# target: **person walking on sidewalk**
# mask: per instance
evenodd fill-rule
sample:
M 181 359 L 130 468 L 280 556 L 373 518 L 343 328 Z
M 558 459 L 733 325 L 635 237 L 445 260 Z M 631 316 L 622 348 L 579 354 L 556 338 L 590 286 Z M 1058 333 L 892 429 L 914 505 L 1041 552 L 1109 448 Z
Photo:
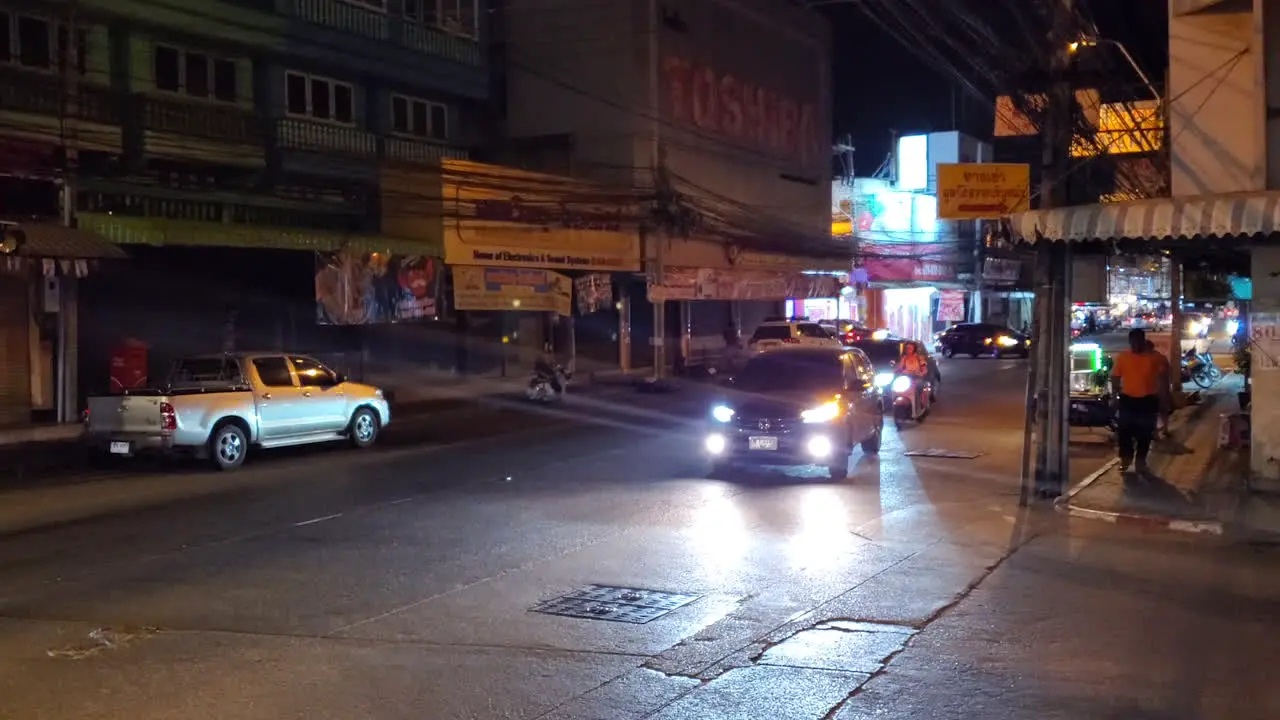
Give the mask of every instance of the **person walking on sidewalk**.
M 1140 473 L 1146 473 L 1148 455 L 1160 415 L 1168 405 L 1170 387 L 1168 360 L 1149 346 L 1143 330 L 1135 329 L 1128 334 L 1129 348 L 1117 356 L 1112 367 L 1112 382 L 1119 394 L 1117 434 L 1121 472 L 1127 472 L 1132 465 Z

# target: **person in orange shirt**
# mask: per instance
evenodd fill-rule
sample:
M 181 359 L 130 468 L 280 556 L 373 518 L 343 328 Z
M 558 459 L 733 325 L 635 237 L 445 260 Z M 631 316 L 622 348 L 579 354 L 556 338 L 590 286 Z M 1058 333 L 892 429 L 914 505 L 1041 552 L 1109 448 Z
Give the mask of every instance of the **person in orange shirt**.
M 1112 368 L 1112 382 L 1118 393 L 1118 426 L 1117 435 L 1122 473 L 1135 464 L 1138 472 L 1146 473 L 1148 455 L 1160 415 L 1167 404 L 1170 389 L 1169 364 L 1166 358 L 1153 350 L 1147 341 L 1143 329 L 1134 329 L 1128 334 L 1129 349 L 1117 355 Z

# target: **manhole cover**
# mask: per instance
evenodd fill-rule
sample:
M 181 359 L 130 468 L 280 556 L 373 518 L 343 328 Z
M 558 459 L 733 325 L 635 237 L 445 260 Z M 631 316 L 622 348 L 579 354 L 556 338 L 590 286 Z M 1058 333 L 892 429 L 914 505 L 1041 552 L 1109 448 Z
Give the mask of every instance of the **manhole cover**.
M 935 448 L 904 452 L 904 456 L 911 457 L 923 457 L 953 459 L 974 459 L 980 457 L 983 453 L 979 452 L 963 451 Z
M 636 624 L 643 624 L 663 616 L 698 599 L 699 595 L 668 592 L 645 589 L 595 585 L 589 585 L 573 592 L 535 606 L 530 611 L 544 614 Z

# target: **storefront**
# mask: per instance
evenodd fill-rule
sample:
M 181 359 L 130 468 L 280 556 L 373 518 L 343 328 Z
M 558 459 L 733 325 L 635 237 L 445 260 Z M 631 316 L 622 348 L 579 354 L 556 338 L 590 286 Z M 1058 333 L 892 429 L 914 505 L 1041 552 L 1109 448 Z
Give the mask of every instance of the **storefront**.
M 611 302 L 641 269 L 639 210 L 630 191 L 613 193 L 591 184 L 567 178 L 479 163 L 445 160 L 440 177 L 444 260 L 452 276 L 452 305 L 462 316 L 466 334 L 483 348 L 497 347 L 497 357 L 504 367 L 509 363 L 530 364 L 548 345 L 569 365 L 582 357 L 614 368 L 628 351 L 627 304 Z M 575 284 L 591 298 L 574 306 L 573 297 Z
M 79 417 L 77 370 L 78 344 L 78 280 L 89 273 L 92 262 L 103 259 L 123 259 L 123 251 L 94 234 L 54 224 L 25 223 L 20 225 L 5 223 L 0 229 L 4 239 L 0 244 L 0 427 L 52 422 L 75 422 Z

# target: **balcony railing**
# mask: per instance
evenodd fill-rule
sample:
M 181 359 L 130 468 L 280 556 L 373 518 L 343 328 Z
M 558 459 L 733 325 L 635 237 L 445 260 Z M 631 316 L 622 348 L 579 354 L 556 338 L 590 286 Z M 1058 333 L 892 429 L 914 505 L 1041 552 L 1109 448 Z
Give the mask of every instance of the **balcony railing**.
M 406 48 L 473 66 L 481 65 L 483 60 L 479 41 L 427 27 L 422 27 L 393 16 L 340 0 L 278 0 L 282 12 L 315 24 L 337 29 L 381 41 L 391 40 Z
M 305 120 L 286 118 L 278 121 L 277 128 L 279 145 L 283 148 L 320 152 L 334 152 L 355 157 L 376 159 L 378 155 L 378 138 L 375 134 L 361 129 Z
M 119 125 L 121 121 L 120 105 L 108 88 L 82 82 L 76 83 L 73 88 L 67 88 L 60 77 L 53 74 L 2 68 L 0 72 L 0 110 L 24 112 L 55 117 L 65 116 L 73 119 L 110 125 Z
M 135 101 L 141 105 L 143 129 L 153 131 L 195 137 L 241 145 L 260 145 L 263 138 L 261 126 L 254 114 L 242 108 L 135 95 Z
M 294 14 L 298 17 L 316 24 L 340 29 L 378 40 L 385 40 L 389 38 L 388 17 L 385 13 L 375 11 L 338 0 L 292 0 Z
M 473 65 L 480 65 L 482 60 L 480 46 L 477 41 L 437 30 L 408 23 L 403 23 L 401 43 L 408 48 L 429 54 L 448 58 L 464 64 Z
M 388 137 L 383 142 L 383 153 L 385 158 L 389 160 L 416 163 L 429 163 L 445 159 L 465 159 L 469 156 L 466 150 L 436 143 L 393 137 Z

